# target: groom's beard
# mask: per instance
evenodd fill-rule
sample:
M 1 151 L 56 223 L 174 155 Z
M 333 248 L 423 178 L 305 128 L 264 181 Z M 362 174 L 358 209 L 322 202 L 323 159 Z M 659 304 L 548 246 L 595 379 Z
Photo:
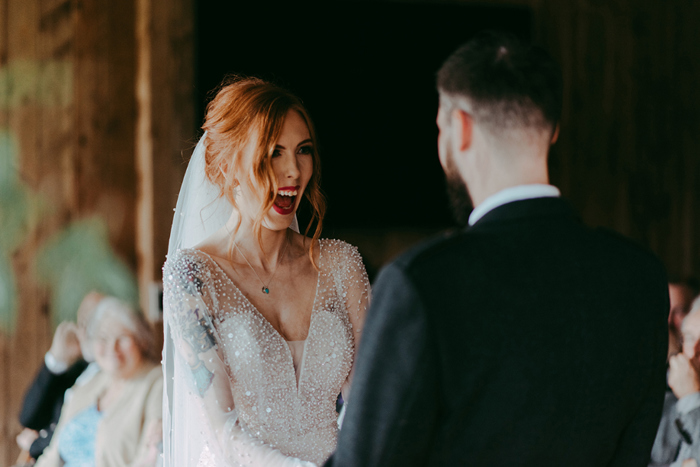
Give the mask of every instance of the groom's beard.
M 464 181 L 461 177 L 454 161 L 451 153 L 447 155 L 445 171 L 447 192 L 450 202 L 454 219 L 459 225 L 466 226 L 468 223 L 468 219 L 472 208 L 472 204 L 467 187 Z

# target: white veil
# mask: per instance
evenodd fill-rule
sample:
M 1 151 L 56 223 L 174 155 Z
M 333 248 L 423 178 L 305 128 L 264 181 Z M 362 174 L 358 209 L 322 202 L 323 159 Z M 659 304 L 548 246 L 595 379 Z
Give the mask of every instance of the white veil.
M 200 243 L 221 228 L 229 219 L 233 211 L 233 207 L 219 189 L 208 180 L 205 173 L 206 131 L 196 146 L 187 168 L 178 198 L 173 220 L 168 250 L 169 258 L 179 249 L 190 248 Z M 163 358 L 164 380 L 163 415 L 163 459 L 165 467 L 182 467 L 174 465 L 177 460 L 191 458 L 192 453 L 186 452 L 188 446 L 200 444 L 191 439 L 191 435 L 203 437 L 202 441 L 206 440 L 206 434 L 201 430 L 191 430 L 191 424 L 197 424 L 198 416 L 194 407 L 185 406 L 174 407 L 174 404 L 181 404 L 184 396 L 181 388 L 176 388 L 177 374 L 174 342 L 172 338 L 168 317 L 164 315 L 164 339 Z M 295 216 L 290 228 L 298 232 L 298 224 Z
M 207 136 L 206 131 L 196 146 L 191 158 L 182 183 L 175 210 L 169 242 L 168 255 L 170 255 L 180 248 L 190 248 L 202 241 L 222 227 L 230 218 L 233 208 L 225 196 L 221 195 L 221 190 L 210 182 L 205 175 L 205 140 Z M 290 228 L 299 233 L 296 215 Z

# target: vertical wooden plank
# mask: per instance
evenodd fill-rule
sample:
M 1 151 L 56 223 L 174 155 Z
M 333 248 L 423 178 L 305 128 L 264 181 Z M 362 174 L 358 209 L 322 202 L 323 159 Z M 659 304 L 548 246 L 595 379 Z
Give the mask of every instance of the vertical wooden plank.
M 134 156 L 134 121 L 135 109 L 134 86 L 134 1 L 114 2 L 106 0 L 88 0 L 80 2 L 76 19 L 74 79 L 76 142 L 76 153 L 72 163 L 78 188 L 74 201 L 76 216 L 92 213 L 101 214 L 110 227 L 110 238 L 119 256 L 134 268 L 136 263 L 134 243 L 135 179 Z
M 111 242 L 115 249 L 133 269 L 136 265 L 136 256 L 134 243 L 136 190 L 135 161 L 134 155 L 136 103 L 135 94 L 135 0 L 117 2 L 107 1 L 103 5 L 108 15 L 106 38 L 108 46 L 108 60 L 105 67 L 106 76 L 99 78 L 108 82 L 106 97 L 109 111 L 102 145 L 110 148 L 110 158 L 105 158 L 99 151 L 93 155 L 100 166 L 100 178 L 104 183 L 104 188 L 98 193 L 100 202 L 96 209 L 106 220 L 114 219 L 119 209 L 121 221 L 111 225 Z
M 72 49 L 74 29 L 73 19 L 74 7 L 72 0 L 40 0 L 39 21 L 37 32 L 37 53 L 41 62 L 41 79 L 39 110 L 39 132 L 37 136 L 37 166 L 31 169 L 37 178 L 35 185 L 36 190 L 50 205 L 46 211 L 52 215 L 42 216 L 42 221 L 37 227 L 37 237 L 41 243 L 64 227 L 70 211 L 66 208 L 66 189 L 73 191 L 75 187 L 61 183 L 66 171 L 65 159 L 72 156 L 73 129 L 72 106 Z M 33 334 L 36 351 L 36 362 L 34 368 L 39 368 L 43 356 L 50 346 L 53 328 L 49 308 L 49 296 L 47 290 L 37 290 L 35 307 L 36 311 Z
M 10 405 L 10 388 L 11 380 L 9 360 L 10 339 L 4 333 L 0 332 L 0 463 L 8 466 L 9 454 L 7 439 L 7 430 L 3 421 L 8 419 L 8 413 Z M 0 73 L 7 73 L 7 64 L 9 52 L 9 0 L 0 0 Z M 6 79 L 0 82 L 0 128 L 5 128 L 9 121 L 9 94 L 8 83 Z
M 8 4 L 8 50 L 7 61 L 11 81 L 8 128 L 19 145 L 18 163 L 20 174 L 30 186 L 34 180 L 31 176 L 31 169 L 37 162 L 36 144 L 38 129 L 38 89 L 40 81 L 40 59 L 37 54 L 37 31 L 39 11 L 38 0 L 28 0 L 23 2 L 14 1 Z M 10 338 L 10 343 L 5 362 L 13 362 L 9 366 L 7 405 L 2 421 L 3 429 L 2 435 L 3 443 L 2 461 L 8 466 L 20 451 L 13 439 L 20 430 L 17 409 L 33 372 L 27 370 L 35 367 L 36 349 L 33 344 L 34 332 L 33 321 L 38 313 L 35 296 L 36 287 L 30 276 L 30 268 L 32 252 L 36 243 L 36 235 L 31 235 L 13 257 L 13 262 L 18 294 L 17 306 L 19 312 L 14 334 Z
M 155 37 L 152 69 L 161 71 L 152 74 L 152 85 L 154 90 L 153 117 L 154 133 L 160 136 L 155 142 L 153 165 L 168 176 L 160 176 L 154 180 L 154 215 L 153 276 L 156 281 L 161 281 L 161 272 L 167 249 L 172 219 L 172 214 L 186 166 L 185 162 L 189 159 L 197 131 L 197 126 L 194 121 L 194 42 L 193 31 L 194 5 L 192 0 L 179 0 L 175 2 L 158 1 L 153 3 L 153 12 Z M 170 92 L 164 93 L 164 88 Z
M 153 43 L 152 30 L 152 0 L 136 0 L 136 21 L 137 51 L 136 86 L 137 104 L 136 143 L 135 147 L 137 175 L 138 179 L 137 200 L 136 242 L 138 254 L 138 280 L 141 296 L 141 308 L 147 312 L 149 306 L 148 291 L 150 285 L 154 280 L 154 257 L 152 249 L 154 244 L 153 221 L 154 215 L 153 160 L 154 142 L 152 125 L 153 121 L 152 54 Z
M 137 0 L 137 84 L 138 112 L 136 154 L 139 178 L 137 242 L 139 254 L 139 280 L 142 296 L 142 305 L 152 319 L 157 316 L 156 310 L 147 310 L 152 302 L 148 296 L 151 285 L 161 280 L 161 268 L 166 255 L 173 210 L 191 144 L 195 133 L 193 91 L 193 28 L 194 8 L 192 0 L 180 0 L 173 2 L 158 0 Z
M 46 239 L 73 220 L 97 213 L 113 221 L 116 216 L 114 198 L 125 214 L 114 226 L 111 237 L 121 257 L 135 266 L 133 218 L 135 191 L 134 156 L 134 1 L 112 2 L 108 0 L 0 0 L 0 70 L 7 79 L 2 80 L 2 107 L 0 111 L 0 128 L 12 131 L 18 142 L 20 166 L 23 178 L 33 192 L 42 194 L 47 201 L 47 208 L 37 228 L 27 235 L 21 248 L 14 256 L 14 268 L 18 283 L 20 315 L 14 335 L 0 337 L 0 465 L 12 465 L 18 452 L 14 438 L 19 431 L 17 412 L 25 391 L 50 343 L 52 329 L 48 313 L 46 292 L 39 289 L 31 268 L 38 249 Z

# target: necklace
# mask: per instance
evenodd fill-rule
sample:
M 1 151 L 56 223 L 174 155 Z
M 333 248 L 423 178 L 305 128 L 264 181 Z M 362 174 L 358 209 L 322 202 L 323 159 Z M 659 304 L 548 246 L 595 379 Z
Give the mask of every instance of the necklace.
M 234 240 L 234 248 L 238 249 L 241 254 L 248 265 L 254 273 L 262 285 L 262 293 L 266 294 L 270 293 L 269 285 L 272 281 L 276 273 L 280 263 L 283 257 L 289 242 L 286 242 L 284 248 L 276 266 L 272 274 L 268 280 L 267 284 L 262 280 L 245 255 L 241 249 L 237 245 Z

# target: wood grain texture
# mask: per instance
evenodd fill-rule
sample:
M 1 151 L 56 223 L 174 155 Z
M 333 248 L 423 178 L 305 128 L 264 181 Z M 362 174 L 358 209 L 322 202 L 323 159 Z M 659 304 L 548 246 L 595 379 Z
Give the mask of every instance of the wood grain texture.
M 194 143 L 193 60 L 193 4 L 191 0 L 172 2 L 149 0 L 138 0 L 138 56 L 137 91 L 139 108 L 138 112 L 137 164 L 139 168 L 137 248 L 139 253 L 139 283 L 141 287 L 142 307 L 146 310 L 152 302 L 148 296 L 150 285 L 161 281 L 161 270 L 167 250 L 173 210 L 175 206 L 180 185 Z M 157 310 L 147 310 L 151 317 L 157 316 Z
M 632 238 L 656 252 L 674 276 L 700 273 L 700 251 L 697 238 L 700 231 L 700 167 L 696 155 L 700 140 L 700 91 L 692 83 L 700 73 L 700 48 L 697 44 L 695 26 L 700 20 L 700 6 L 691 2 L 654 2 L 577 0 L 569 2 L 542 1 L 534 10 L 537 20 L 535 35 L 562 64 L 565 81 L 565 97 L 561 136 L 551 155 L 552 180 L 575 205 L 587 223 L 611 228 Z
M 3 78 L 0 130 L 8 132 L 18 143 L 18 169 L 22 180 L 31 192 L 42 199 L 41 216 L 12 257 L 19 295 L 17 326 L 13 333 L 0 333 L 0 465 L 12 465 L 19 451 L 14 439 L 21 429 L 17 418 L 23 396 L 50 345 L 53 330 L 50 316 L 48 291 L 37 283 L 33 265 L 38 250 L 46 240 L 75 220 L 97 214 L 105 218 L 110 229 L 110 238 L 119 256 L 135 268 L 134 229 L 135 192 L 134 145 L 135 98 L 134 93 L 134 2 L 112 2 L 101 0 L 0 0 L 0 74 Z
M 40 133 L 41 110 L 39 105 L 41 81 L 41 69 L 37 65 L 39 58 L 38 35 L 33 33 L 40 14 L 39 2 L 26 2 L 9 2 L 6 7 L 7 21 L 6 63 L 5 67 L 8 84 L 7 115 L 2 125 L 15 140 L 21 155 L 16 161 L 20 178 L 31 186 L 39 179 L 34 173 L 38 160 L 37 145 Z M 17 300 L 19 318 L 13 334 L 1 334 L 2 358 L 2 378 L 5 383 L 0 386 L 2 406 L 0 410 L 0 439 L 11 440 L 20 430 L 16 408 L 23 394 L 22 388 L 28 383 L 27 368 L 36 368 L 39 352 L 35 340 L 37 330 L 36 323 L 41 322 L 41 298 L 36 285 L 31 280 L 31 250 L 36 244 L 38 239 L 35 233 L 29 235 L 25 242 L 27 246 L 13 253 L 12 261 L 18 293 Z M 9 466 L 19 452 L 15 444 L 6 442 L 0 445 L 0 462 Z

